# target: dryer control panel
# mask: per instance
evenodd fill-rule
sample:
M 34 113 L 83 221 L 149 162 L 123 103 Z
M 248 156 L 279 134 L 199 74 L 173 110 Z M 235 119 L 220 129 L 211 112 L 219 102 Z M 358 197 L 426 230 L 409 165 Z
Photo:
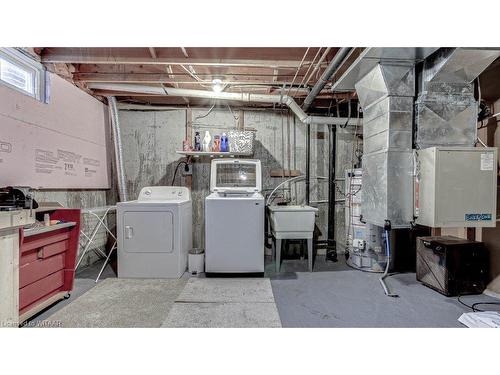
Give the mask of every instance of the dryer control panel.
M 188 201 L 191 199 L 190 195 L 190 191 L 187 187 L 169 186 L 156 186 L 152 187 L 145 187 L 141 189 L 138 199 L 140 201 L 173 201 L 171 200 L 180 201 Z

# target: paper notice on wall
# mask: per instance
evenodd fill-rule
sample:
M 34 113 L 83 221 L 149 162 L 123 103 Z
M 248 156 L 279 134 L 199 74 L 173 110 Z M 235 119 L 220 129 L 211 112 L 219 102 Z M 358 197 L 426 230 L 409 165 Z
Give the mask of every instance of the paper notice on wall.
M 481 171 L 492 171 L 494 168 L 494 153 L 490 152 L 491 153 L 482 153 L 481 156 Z

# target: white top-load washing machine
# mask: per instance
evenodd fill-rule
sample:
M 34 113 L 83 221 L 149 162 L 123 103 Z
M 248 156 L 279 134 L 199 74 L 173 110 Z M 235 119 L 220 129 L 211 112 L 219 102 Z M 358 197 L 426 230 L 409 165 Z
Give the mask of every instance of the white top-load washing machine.
M 185 187 L 157 186 L 159 187 L 144 187 L 140 192 L 138 199 L 134 201 L 119 202 L 117 206 L 118 275 L 121 278 L 180 278 L 187 268 L 187 255 L 192 246 L 192 205 L 190 191 Z
M 260 160 L 240 159 L 216 159 L 211 162 L 210 190 L 211 194 L 205 199 L 205 272 L 210 273 L 264 273 L 264 199 L 261 193 L 262 186 L 261 177 L 261 164 Z

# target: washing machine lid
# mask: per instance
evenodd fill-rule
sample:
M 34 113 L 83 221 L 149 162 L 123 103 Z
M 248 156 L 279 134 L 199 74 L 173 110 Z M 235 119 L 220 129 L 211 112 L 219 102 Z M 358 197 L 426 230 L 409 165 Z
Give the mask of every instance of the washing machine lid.
M 261 164 L 260 160 L 246 159 L 215 159 L 211 161 L 210 192 L 227 193 L 249 193 L 260 192 L 262 188 Z
M 190 191 L 187 187 L 167 186 L 155 186 L 151 187 L 145 187 L 141 189 L 137 202 L 153 203 L 160 202 L 174 202 L 179 203 L 186 202 L 191 200 L 191 196 Z

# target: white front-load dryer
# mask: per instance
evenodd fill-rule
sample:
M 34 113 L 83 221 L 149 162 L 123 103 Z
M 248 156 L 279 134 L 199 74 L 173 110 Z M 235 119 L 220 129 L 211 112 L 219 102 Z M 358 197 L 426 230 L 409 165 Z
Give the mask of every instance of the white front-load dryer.
M 180 187 L 158 186 L 160 187 L 146 187 L 142 189 L 137 200 L 117 203 L 118 278 L 180 278 L 187 268 L 187 260 L 188 252 L 192 247 L 192 203 L 189 189 L 185 187 Z

